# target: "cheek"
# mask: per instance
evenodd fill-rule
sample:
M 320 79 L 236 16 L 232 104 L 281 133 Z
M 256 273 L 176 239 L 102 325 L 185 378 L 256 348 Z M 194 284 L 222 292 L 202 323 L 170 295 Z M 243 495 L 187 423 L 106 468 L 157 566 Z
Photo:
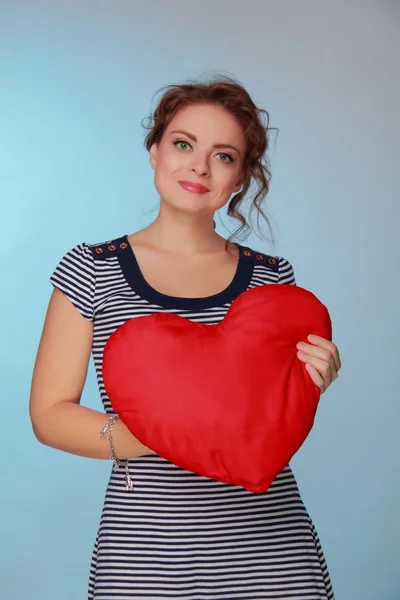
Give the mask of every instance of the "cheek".
M 159 151 L 154 177 L 155 186 L 160 195 L 168 193 L 169 187 L 174 185 L 174 177 L 181 167 L 181 164 L 177 158 L 169 152 Z
M 221 191 L 230 191 L 235 186 L 237 181 L 239 177 L 239 173 L 237 169 L 226 167 L 225 170 L 218 174 L 219 176 L 217 177 L 218 185 Z
M 182 167 L 182 159 L 180 160 L 178 155 L 173 153 L 169 151 L 163 151 L 159 153 L 159 158 L 157 162 L 157 171 L 161 174 L 171 175 L 171 174 L 175 173 L 178 169 Z

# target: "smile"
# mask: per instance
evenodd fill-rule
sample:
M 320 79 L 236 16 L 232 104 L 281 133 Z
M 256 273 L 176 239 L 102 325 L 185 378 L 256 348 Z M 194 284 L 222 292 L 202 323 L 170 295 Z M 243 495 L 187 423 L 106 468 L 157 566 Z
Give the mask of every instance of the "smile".
M 200 184 L 188 181 L 182 180 L 177 182 L 182 186 L 182 188 L 193 193 L 199 194 L 203 194 L 210 191 L 208 188 Z

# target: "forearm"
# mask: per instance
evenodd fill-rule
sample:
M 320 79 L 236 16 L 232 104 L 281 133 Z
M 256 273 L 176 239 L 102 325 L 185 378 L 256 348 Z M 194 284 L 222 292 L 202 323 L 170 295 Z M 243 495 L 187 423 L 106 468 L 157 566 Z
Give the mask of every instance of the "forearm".
M 106 434 L 103 438 L 98 435 L 108 420 L 108 415 L 78 404 L 67 401 L 58 403 L 45 411 L 40 417 L 32 421 L 34 432 L 38 440 L 45 445 L 70 453 L 90 458 L 103 459 L 109 458 L 109 446 Z M 155 454 L 152 450 L 141 444 L 130 432 L 119 418 L 112 427 L 112 435 L 116 456 L 121 459 L 132 458 L 148 454 Z

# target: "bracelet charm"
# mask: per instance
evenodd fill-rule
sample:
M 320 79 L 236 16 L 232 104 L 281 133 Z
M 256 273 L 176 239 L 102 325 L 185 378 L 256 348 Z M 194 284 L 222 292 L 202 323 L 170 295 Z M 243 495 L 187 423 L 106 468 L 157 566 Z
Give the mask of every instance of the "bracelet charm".
M 112 437 L 112 430 L 114 423 L 118 420 L 119 416 L 117 415 L 111 415 L 108 419 L 108 421 L 99 434 L 100 437 L 104 437 L 107 433 L 107 438 L 109 446 L 109 459 L 114 461 L 113 468 L 114 472 L 119 468 L 122 463 L 125 463 L 125 486 L 128 492 L 134 489 L 134 484 L 129 472 L 129 459 L 121 460 L 116 457 L 115 450 Z

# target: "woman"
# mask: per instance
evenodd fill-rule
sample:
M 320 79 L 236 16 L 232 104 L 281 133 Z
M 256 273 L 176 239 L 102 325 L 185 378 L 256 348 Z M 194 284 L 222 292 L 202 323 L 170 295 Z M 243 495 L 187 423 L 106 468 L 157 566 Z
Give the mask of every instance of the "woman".
M 260 186 L 252 205 L 265 217 L 260 205 L 268 190 L 270 174 L 265 155 L 268 147 L 268 128 L 261 123 L 261 113 L 242 86 L 227 77 L 211 81 L 171 86 L 161 98 L 145 141 L 161 203 L 156 221 L 142 230 L 98 245 L 78 244 L 63 257 L 50 279 L 53 288 L 33 375 L 30 410 L 34 432 L 40 442 L 73 454 L 101 459 L 127 459 L 123 465 L 112 470 L 93 553 L 89 587 L 89 599 L 153 598 L 216 599 L 292 598 L 333 599 L 332 587 L 316 530 L 304 506 L 289 465 L 281 472 L 266 493 L 257 494 L 180 469 L 141 444 L 121 421 L 110 418 L 113 412 L 102 381 L 102 357 L 104 346 L 111 333 L 130 318 L 166 311 L 176 313 L 194 321 L 212 324 L 222 320 L 234 298 L 249 288 L 270 283 L 295 284 L 292 266 L 284 257 L 271 257 L 218 236 L 213 227 L 214 213 L 229 202 L 228 213 L 247 225 L 239 207 L 252 182 Z M 311 378 L 323 393 L 336 377 L 341 364 L 336 346 L 326 339 L 313 337 L 299 348 L 298 358 L 306 363 Z M 79 403 L 92 351 L 105 414 L 85 407 Z

